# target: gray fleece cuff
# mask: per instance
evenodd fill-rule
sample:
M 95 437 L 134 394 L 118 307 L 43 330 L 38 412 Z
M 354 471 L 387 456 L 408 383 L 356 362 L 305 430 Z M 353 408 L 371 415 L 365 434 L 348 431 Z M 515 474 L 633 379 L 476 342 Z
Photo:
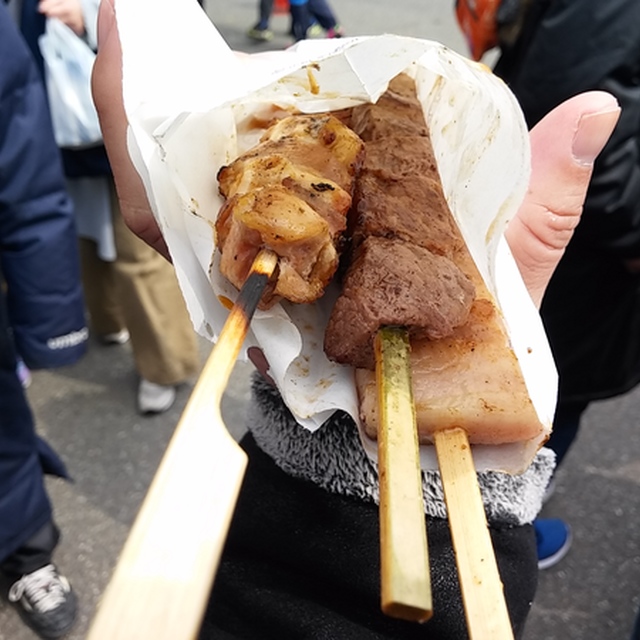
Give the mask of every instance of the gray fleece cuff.
M 311 432 L 297 423 L 274 387 L 256 375 L 252 385 L 252 399 L 248 416 L 248 426 L 257 444 L 284 471 L 292 476 L 310 481 L 330 492 L 375 502 L 379 500 L 377 468 L 362 448 L 355 423 L 347 414 L 338 411 L 315 432 Z M 496 472 L 478 473 L 478 479 L 488 520 L 495 525 L 520 525 L 532 522 L 540 511 L 544 494 L 555 467 L 555 453 L 544 448 L 539 451 L 530 467 L 521 475 L 512 475 Z M 423 486 L 426 514 L 431 517 L 447 518 L 439 471 L 423 471 Z

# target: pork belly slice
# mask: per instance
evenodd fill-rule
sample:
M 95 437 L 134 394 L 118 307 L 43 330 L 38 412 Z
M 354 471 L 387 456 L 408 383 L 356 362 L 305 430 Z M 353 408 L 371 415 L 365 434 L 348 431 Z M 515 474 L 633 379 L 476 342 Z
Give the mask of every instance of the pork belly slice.
M 539 441 L 545 430 L 531 401 L 519 364 L 511 347 L 503 321 L 492 300 L 481 296 L 474 302 L 468 321 L 449 336 L 435 341 L 411 340 L 411 364 L 414 398 L 419 441 L 423 444 L 432 443 L 433 432 L 452 427 L 460 427 L 465 430 L 472 444 L 498 445 L 518 442 Z M 374 372 L 359 368 L 356 372 L 356 383 L 360 404 L 360 417 L 365 432 L 373 439 L 377 439 L 378 419 L 378 397 Z
M 264 294 L 259 307 L 267 309 L 282 297 L 297 303 L 312 302 L 322 295 L 338 265 L 338 254 L 327 221 L 306 203 L 282 186 L 276 185 L 235 196 L 225 204 L 217 222 L 225 227 L 224 244 L 220 267 L 222 272 L 235 287 L 241 288 L 247 277 L 253 261 L 262 248 L 272 249 L 278 256 L 278 272 L 275 287 Z
M 518 361 L 511 345 L 507 329 L 494 297 L 489 291 L 470 254 L 465 248 L 454 256 L 455 262 L 475 286 L 476 296 L 466 322 L 453 330 L 451 335 L 435 340 L 412 339 L 410 356 L 414 399 L 419 442 L 431 445 L 434 431 L 454 427 L 461 427 L 466 431 L 472 444 L 493 445 L 533 441 L 538 443 L 536 450 L 548 434 L 547 428 L 541 422 L 531 399 Z M 373 439 L 377 438 L 378 418 L 378 397 L 374 372 L 364 369 L 356 369 L 355 380 L 360 403 L 360 418 L 365 432 Z
M 345 275 L 341 294 L 332 311 L 325 334 L 324 350 L 330 359 L 357 367 L 375 370 L 374 337 L 380 326 L 402 326 L 408 328 L 410 336 L 436 339 L 449 334 L 467 319 L 475 293 L 474 287 L 458 267 L 446 257 L 436 255 L 419 246 L 393 239 L 371 237 L 364 240 L 355 252 L 354 258 Z

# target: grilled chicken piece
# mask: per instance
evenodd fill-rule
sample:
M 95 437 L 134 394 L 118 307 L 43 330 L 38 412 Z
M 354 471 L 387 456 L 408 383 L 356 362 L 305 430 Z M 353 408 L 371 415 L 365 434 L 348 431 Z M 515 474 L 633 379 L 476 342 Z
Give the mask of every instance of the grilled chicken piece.
M 319 298 L 337 268 L 338 256 L 327 221 L 303 201 L 281 186 L 277 185 L 260 189 L 235 197 L 221 215 L 221 219 L 229 219 L 233 222 L 225 239 L 225 248 L 233 247 L 233 251 L 223 250 L 221 261 L 221 270 L 232 283 L 241 288 L 259 246 L 267 246 L 279 256 L 278 265 L 279 273 L 272 296 L 282 296 L 293 302 L 307 302 Z
M 248 151 L 230 165 L 222 168 L 218 175 L 221 195 L 226 196 L 240 180 L 237 173 L 243 171 L 242 160 L 259 157 L 278 156 L 285 158 L 298 168 L 304 168 L 327 180 L 334 182 L 351 194 L 355 175 L 361 164 L 363 155 L 363 146 L 361 138 L 331 114 L 319 114 L 317 115 L 296 115 L 285 118 L 277 122 L 268 129 L 262 137 L 260 144 Z
M 268 129 L 258 145 L 218 172 L 220 194 L 226 199 L 216 221 L 216 241 L 221 253 L 221 271 L 238 289 L 244 283 L 254 258 L 262 248 L 272 249 L 279 257 L 276 285 L 262 297 L 260 308 L 267 308 L 282 298 L 299 303 L 312 302 L 321 296 L 337 268 L 342 234 L 346 227 L 346 214 L 351 206 L 355 175 L 362 161 L 363 143 L 349 128 L 330 114 L 289 116 Z
M 353 188 L 353 181 L 363 159 L 363 143 L 359 136 L 337 118 L 330 114 L 298 116 L 281 120 L 271 127 L 262 138 L 266 145 L 286 150 L 285 156 L 294 163 L 314 169 L 321 175 L 338 183 L 341 187 L 350 192 Z
M 332 236 L 336 236 L 344 231 L 346 226 L 346 218 L 345 213 L 351 205 L 352 201 L 351 195 L 336 183 L 321 176 L 316 172 L 296 166 L 281 154 L 248 157 L 241 157 L 228 167 L 223 169 L 220 184 L 228 203 L 236 196 L 258 190 L 268 185 L 280 185 L 305 202 L 327 221 Z M 227 222 L 218 229 L 218 240 L 224 247 Z

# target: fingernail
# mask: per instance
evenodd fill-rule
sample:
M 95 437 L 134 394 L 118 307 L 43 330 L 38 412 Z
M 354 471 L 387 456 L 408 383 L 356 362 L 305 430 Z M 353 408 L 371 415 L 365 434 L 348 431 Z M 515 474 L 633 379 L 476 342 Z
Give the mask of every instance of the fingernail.
M 109 0 L 102 0 L 99 7 L 97 30 L 98 36 L 98 45 L 105 42 L 115 23 L 115 11 L 113 3 Z
M 620 111 L 617 107 L 616 109 L 587 114 L 583 115 L 579 121 L 577 130 L 574 137 L 572 148 L 572 152 L 575 159 L 578 163 L 588 166 L 592 165 L 599 154 L 607 142 L 617 123 Z

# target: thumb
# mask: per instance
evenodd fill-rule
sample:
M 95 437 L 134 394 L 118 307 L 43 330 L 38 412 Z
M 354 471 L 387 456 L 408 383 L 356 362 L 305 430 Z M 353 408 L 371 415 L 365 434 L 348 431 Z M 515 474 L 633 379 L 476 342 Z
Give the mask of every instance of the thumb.
M 579 222 L 595 159 L 608 140 L 618 120 L 620 109 L 615 98 L 606 92 L 594 91 L 581 94 L 559 105 L 534 127 L 530 133 L 532 170 L 529 187 L 519 211 L 506 228 L 506 237 L 532 299 L 539 306 L 548 282 Z

